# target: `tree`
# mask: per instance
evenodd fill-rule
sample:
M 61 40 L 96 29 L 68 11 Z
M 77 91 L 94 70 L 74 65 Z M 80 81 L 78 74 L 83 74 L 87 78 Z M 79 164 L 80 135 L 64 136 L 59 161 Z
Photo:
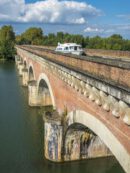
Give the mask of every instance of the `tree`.
M 130 40 L 125 40 L 123 41 L 122 50 L 125 50 L 130 51 Z
M 113 34 L 113 35 L 109 37 L 106 41 L 106 48 L 108 49 L 117 50 L 121 50 L 122 48 L 123 43 L 123 39 L 121 35 L 117 34 Z
M 88 47 L 91 48 L 96 49 L 100 49 L 104 47 L 104 43 L 102 38 L 98 36 L 96 36 L 91 38 L 90 37 Z
M 0 30 L 0 58 L 5 59 L 12 59 L 14 57 L 15 53 L 15 47 L 14 49 L 15 41 L 15 36 L 12 26 L 8 25 L 10 26 L 3 26 Z
M 16 43 L 19 44 L 26 44 L 41 45 L 50 46 L 54 46 L 56 47 L 58 42 L 62 43 L 73 42 L 79 44 L 81 44 L 83 48 L 98 49 L 117 50 L 130 50 L 130 40 L 125 40 L 121 35 L 117 34 L 113 34 L 112 36 L 105 38 L 99 37 L 101 36 L 87 37 L 89 36 L 85 37 L 83 35 L 77 34 L 72 34 L 61 32 L 57 32 L 57 34 L 51 33 L 50 33 L 47 35 L 43 35 L 42 29 L 40 28 L 33 27 L 26 30 L 23 34 L 16 36 Z
M 43 32 L 41 28 L 32 27 L 28 29 L 21 35 L 21 39 L 24 39 L 26 45 L 27 44 L 41 44 L 43 40 Z

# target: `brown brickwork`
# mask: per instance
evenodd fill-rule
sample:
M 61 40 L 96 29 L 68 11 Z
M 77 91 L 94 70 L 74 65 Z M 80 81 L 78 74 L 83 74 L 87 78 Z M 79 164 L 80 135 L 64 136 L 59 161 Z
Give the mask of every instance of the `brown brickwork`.
M 90 101 L 89 99 L 82 95 L 64 82 L 64 81 L 60 80 L 57 75 L 51 74 L 49 70 L 43 69 L 43 68 L 40 63 L 29 58 L 24 53 L 20 52 L 17 53 L 24 59 L 25 57 L 26 59 L 28 67 L 30 65 L 28 64 L 33 64 L 33 68 L 35 75 L 36 79 L 34 80 L 38 81 L 38 79 L 41 73 L 45 73 L 47 76 L 49 80 L 53 93 L 55 100 L 56 105 L 56 109 L 60 112 L 63 112 L 66 107 L 68 112 L 70 112 L 76 110 L 82 110 L 89 113 L 96 118 L 106 125 L 106 126 L 120 142 L 126 149 L 130 154 L 130 127 L 124 124 L 121 117 L 118 119 L 113 116 L 111 112 L 108 112 L 102 109 L 102 107 L 96 105 L 95 102 Z M 44 51 L 46 52 L 40 52 L 40 55 L 41 54 L 48 57 L 48 58 L 53 60 L 57 60 L 67 65 L 71 65 L 72 66 L 81 69 L 90 73 L 98 76 L 102 78 L 108 79 L 127 87 L 130 87 L 130 71 L 126 69 L 121 68 L 94 62 L 91 62 L 71 57 L 68 58 L 67 56 L 54 54 L 54 53 Z
M 60 54 L 56 54 L 54 51 L 50 51 L 46 50 L 45 51 L 37 50 L 27 47 L 25 49 L 29 50 L 32 52 L 36 53 L 36 54 L 47 58 L 53 61 L 56 61 L 63 64 L 64 65 L 72 67 L 77 70 L 79 70 L 85 73 L 87 73 L 105 81 L 110 82 L 108 83 L 114 82 L 117 86 L 120 85 L 127 88 L 129 87 L 130 89 L 130 61 L 128 62 L 122 61 L 115 59 L 114 61 L 103 58 L 101 59 L 102 58 L 91 57 L 93 58 L 87 57 L 83 57 L 83 58 L 67 55 Z

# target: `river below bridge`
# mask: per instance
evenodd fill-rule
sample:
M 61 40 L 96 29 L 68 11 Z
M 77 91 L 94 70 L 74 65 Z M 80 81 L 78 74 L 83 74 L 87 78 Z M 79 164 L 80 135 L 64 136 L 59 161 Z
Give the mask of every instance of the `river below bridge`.
M 121 167 L 114 157 L 95 159 L 80 161 L 72 162 L 70 163 L 56 164 L 46 160 L 43 155 L 43 140 L 44 130 L 42 117 L 40 109 L 36 108 L 29 108 L 27 98 L 28 97 L 27 93 L 27 89 L 23 88 L 20 83 L 19 77 L 14 63 L 1 63 L 0 66 L 0 173 L 60 173 L 124 173 Z

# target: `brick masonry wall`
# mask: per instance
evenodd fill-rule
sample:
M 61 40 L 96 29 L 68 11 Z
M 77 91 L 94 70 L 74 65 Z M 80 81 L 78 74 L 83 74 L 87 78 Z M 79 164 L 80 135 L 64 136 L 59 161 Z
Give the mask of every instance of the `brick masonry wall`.
M 40 56 L 47 57 L 48 59 L 62 63 L 64 65 L 69 66 L 76 69 L 77 70 L 79 70 L 87 74 L 94 76 L 94 77 L 99 79 L 108 83 L 113 83 L 117 86 L 120 86 L 118 85 L 125 87 L 126 89 L 130 88 L 130 60 L 129 62 L 121 61 L 116 59 L 113 60 L 104 58 L 88 57 L 84 57 L 82 58 L 75 56 L 61 54 L 57 54 L 53 51 L 45 50 L 44 51 L 34 50 L 26 47 L 26 49 L 38 54 Z
M 65 110 L 66 107 L 68 113 L 75 110 L 82 110 L 88 113 L 93 117 L 94 117 L 104 124 L 118 140 L 130 155 L 130 149 L 129 126 L 126 126 L 123 122 L 122 120 L 123 116 L 118 119 L 113 116 L 111 111 L 109 112 L 105 111 L 102 107 L 96 105 L 96 103 L 91 101 L 86 97 L 68 85 L 55 74 L 50 73 L 50 71 L 46 69 L 43 68 L 42 64 L 37 61 L 36 61 L 29 57 L 28 56 L 26 51 L 19 50 L 18 55 L 24 59 L 26 59 L 28 65 L 31 64 L 33 65 L 33 69 L 35 76 L 35 80 L 37 80 L 38 81 L 40 74 L 43 73 L 48 77 L 52 90 L 54 97 L 56 105 L 56 108 L 60 114 L 61 113 Z M 96 74 L 101 75 L 101 71 L 106 79 L 108 74 L 108 77 L 110 72 L 114 68 L 112 75 L 109 76 L 112 77 L 113 75 L 113 79 L 118 81 L 119 82 L 121 82 L 117 80 L 122 74 L 122 79 L 123 83 L 126 79 L 126 82 L 128 82 L 130 76 L 129 70 L 123 68 L 115 67 L 112 66 L 99 63 L 86 61 L 81 59 L 73 58 L 75 57 L 70 57 L 69 62 L 67 56 L 45 51 L 46 52 L 42 52 L 43 56 L 47 57 L 53 60 L 60 60 L 58 61 L 63 62 L 67 65 L 75 66 L 75 67 L 84 69 L 85 71 L 86 69 L 90 72 Z M 126 76 L 126 78 L 124 81 L 125 76 L 123 78 L 124 72 Z M 107 70 L 104 68 L 108 68 Z M 103 72 L 102 70 L 104 70 L 104 74 Z M 129 75 L 126 74 L 128 73 Z
M 129 145 L 130 141 L 129 134 L 129 126 L 127 126 L 123 123 L 122 118 L 120 118 L 118 119 L 113 116 L 111 111 L 109 112 L 106 111 L 102 109 L 102 107 L 96 105 L 96 103 L 91 101 L 89 99 L 82 95 L 78 92 L 68 85 L 66 85 L 66 83 L 58 78 L 58 76 L 51 73 L 46 69 L 44 69 L 40 63 L 28 57 L 27 56 L 25 52 L 23 54 L 22 51 L 17 53 L 21 56 L 21 52 L 22 54 L 23 59 L 26 58 L 28 66 L 30 65 L 28 64 L 33 64 L 33 68 L 35 75 L 36 78 L 34 79 L 38 81 L 38 79 L 41 73 L 45 73 L 48 78 L 51 86 L 55 101 L 56 107 L 56 108 L 60 114 L 61 113 L 65 110 L 66 107 L 68 113 L 75 110 L 82 110 L 89 113 L 90 114 L 103 123 L 120 142 L 126 149 L 128 153 L 130 153 L 130 149 Z
M 85 49 L 86 54 L 88 54 L 90 56 L 98 56 L 103 57 L 101 56 L 106 57 L 112 58 L 110 57 L 119 58 L 130 58 L 130 51 L 123 51 L 113 50 L 109 50 L 95 49 Z
M 130 58 L 130 51 L 124 51 L 114 50 L 110 50 L 96 49 L 84 49 L 85 53 L 90 56 L 95 56 L 106 57 L 113 58 L 111 57 L 118 58 Z M 38 47 L 52 50 L 55 50 L 55 47 L 53 46 L 35 46 Z

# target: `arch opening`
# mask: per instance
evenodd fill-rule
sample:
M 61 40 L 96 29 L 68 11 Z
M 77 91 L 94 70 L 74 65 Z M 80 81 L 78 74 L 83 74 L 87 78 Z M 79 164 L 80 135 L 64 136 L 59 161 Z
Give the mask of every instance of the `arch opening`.
M 29 73 L 28 71 L 29 75 L 29 79 L 28 77 L 29 81 L 33 81 L 34 79 L 34 74 L 32 66 L 29 67 Z
M 90 114 L 90 113 L 80 110 L 76 110 L 71 112 L 67 115 L 66 122 L 66 126 L 68 127 L 75 123 L 79 123 L 85 126 L 93 131 L 109 149 L 112 153 L 123 168 L 126 172 L 129 172 L 130 168 L 130 155 L 127 150 L 118 138 L 114 135 L 112 130 L 110 126 L 110 130 L 105 124 L 105 123 L 98 119 L 93 115 Z
M 45 80 L 43 79 L 42 78 L 39 82 L 38 89 L 38 97 L 39 103 L 41 106 L 45 106 L 52 107 L 53 105 L 53 104 L 50 92 L 49 88 Z
M 27 69 L 27 62 L 25 60 L 23 64 L 25 69 L 26 67 Z
M 108 148 L 102 141 L 94 132 L 84 125 L 80 123 L 73 123 L 67 128 L 64 141 L 64 159 L 67 160 L 79 160 L 83 159 L 92 158 L 103 157 L 112 155 L 111 151 Z
M 41 106 L 49 106 L 49 110 L 53 111 L 52 110 L 52 109 L 55 110 L 56 108 L 56 106 L 54 96 L 50 82 L 46 74 L 45 73 L 41 73 L 38 79 L 37 86 L 37 91 L 38 99 L 40 103 Z

